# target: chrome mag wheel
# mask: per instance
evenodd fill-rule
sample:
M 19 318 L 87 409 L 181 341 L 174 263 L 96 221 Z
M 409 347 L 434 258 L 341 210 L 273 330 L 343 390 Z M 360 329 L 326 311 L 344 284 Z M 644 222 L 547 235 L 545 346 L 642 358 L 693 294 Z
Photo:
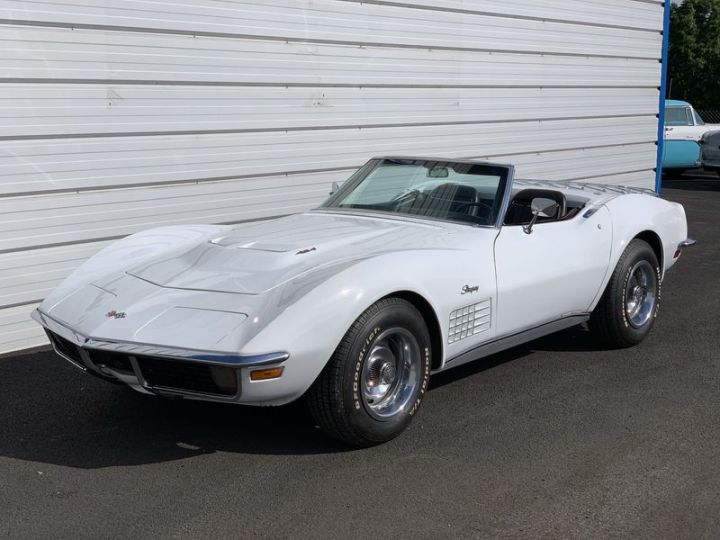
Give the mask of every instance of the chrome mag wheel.
M 391 328 L 381 333 L 374 342 L 365 360 L 360 381 L 363 403 L 368 413 L 375 418 L 381 420 L 389 419 L 403 411 L 412 399 L 421 380 L 420 358 L 421 352 L 417 339 L 408 331 L 402 328 Z
M 630 325 L 635 328 L 643 327 L 652 317 L 656 306 L 658 289 L 658 281 L 656 271 L 648 261 L 643 260 L 636 263 L 630 271 L 630 276 L 627 282 L 625 290 L 625 310 L 627 319 Z

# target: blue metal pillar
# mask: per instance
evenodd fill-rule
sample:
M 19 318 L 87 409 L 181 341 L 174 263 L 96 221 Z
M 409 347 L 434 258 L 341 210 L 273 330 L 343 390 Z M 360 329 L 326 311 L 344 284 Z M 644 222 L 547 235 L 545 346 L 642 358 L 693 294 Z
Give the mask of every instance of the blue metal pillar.
M 662 184 L 662 165 L 664 150 L 665 101 L 667 89 L 668 49 L 669 45 L 670 25 L 670 8 L 671 4 L 670 0 L 666 0 L 664 7 L 664 15 L 662 49 L 661 84 L 659 90 L 659 107 L 658 120 L 657 143 L 656 180 L 655 186 L 658 194 L 661 194 Z

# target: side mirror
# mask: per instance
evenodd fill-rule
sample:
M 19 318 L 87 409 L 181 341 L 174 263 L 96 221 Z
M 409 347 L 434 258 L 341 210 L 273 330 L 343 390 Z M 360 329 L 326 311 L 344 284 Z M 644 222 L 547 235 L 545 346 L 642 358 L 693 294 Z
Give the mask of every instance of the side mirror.
M 557 202 L 551 199 L 542 197 L 535 197 L 531 202 L 532 219 L 528 224 L 523 226 L 523 230 L 526 234 L 530 234 L 539 217 L 550 218 L 557 216 L 559 206 Z
M 533 215 L 537 215 L 540 217 L 550 218 L 556 216 L 559 205 L 553 199 L 539 197 L 533 199 L 531 202 L 531 208 Z

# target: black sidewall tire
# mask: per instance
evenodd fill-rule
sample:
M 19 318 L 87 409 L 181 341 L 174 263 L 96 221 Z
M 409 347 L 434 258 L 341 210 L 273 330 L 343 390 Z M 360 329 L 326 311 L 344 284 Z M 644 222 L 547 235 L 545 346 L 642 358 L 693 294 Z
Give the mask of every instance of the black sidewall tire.
M 661 301 L 662 289 L 662 273 L 657 257 L 651 246 L 645 241 L 635 238 L 628 246 L 619 261 L 600 302 L 592 314 L 590 325 L 608 345 L 619 347 L 628 347 L 640 343 L 651 331 L 658 313 Z M 641 261 L 647 261 L 654 269 L 657 291 L 655 304 L 653 311 L 648 320 L 643 326 L 637 328 L 631 325 L 627 318 L 625 292 L 633 268 Z
M 389 441 L 401 433 L 416 415 L 427 389 L 432 365 L 432 352 L 430 335 L 422 315 L 412 304 L 402 299 L 393 297 L 380 300 L 364 312 L 351 326 L 338 346 L 332 357 L 308 392 L 307 399 L 312 414 L 321 429 L 330 436 L 356 447 L 366 447 Z M 363 366 L 375 340 L 387 329 L 402 328 L 411 333 L 416 339 L 420 352 L 418 369 L 420 373 L 419 382 L 406 408 L 391 418 L 381 420 L 374 417 L 368 412 L 362 399 L 361 390 Z
M 348 361 L 348 368 L 345 372 L 342 383 L 345 390 L 343 394 L 344 408 L 348 413 L 351 424 L 369 439 L 381 442 L 393 437 L 405 429 L 416 413 L 421 403 L 429 382 L 431 361 L 430 336 L 420 314 L 414 308 L 408 311 L 407 306 L 396 306 L 386 308 L 369 319 L 363 326 L 350 350 Z M 376 338 L 386 330 L 397 327 L 405 329 L 412 333 L 419 345 L 420 355 L 419 361 L 420 381 L 415 393 L 406 410 L 387 420 L 379 420 L 371 416 L 366 409 L 361 396 L 361 378 L 364 365 L 367 359 L 367 353 L 371 350 Z

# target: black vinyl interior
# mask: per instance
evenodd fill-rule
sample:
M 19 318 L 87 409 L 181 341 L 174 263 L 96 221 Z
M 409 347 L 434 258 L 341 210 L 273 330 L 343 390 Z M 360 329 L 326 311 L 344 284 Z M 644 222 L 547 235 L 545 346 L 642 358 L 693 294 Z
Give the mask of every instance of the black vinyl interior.
M 494 209 L 492 200 L 483 199 L 478 191 L 472 186 L 454 183 L 444 183 L 425 193 L 419 193 L 404 206 L 400 206 L 396 210 L 422 215 L 442 216 L 452 219 L 477 223 L 487 224 L 493 219 Z
M 537 223 L 557 221 L 569 218 L 576 214 L 579 208 L 574 211 L 571 215 L 568 215 L 568 204 L 565 195 L 558 191 L 542 189 L 525 189 L 515 194 L 511 201 L 506 214 L 504 223 L 507 225 L 524 225 L 529 223 L 532 219 L 532 201 L 536 198 L 542 198 L 554 200 L 558 206 L 556 214 L 550 217 L 539 217 Z

